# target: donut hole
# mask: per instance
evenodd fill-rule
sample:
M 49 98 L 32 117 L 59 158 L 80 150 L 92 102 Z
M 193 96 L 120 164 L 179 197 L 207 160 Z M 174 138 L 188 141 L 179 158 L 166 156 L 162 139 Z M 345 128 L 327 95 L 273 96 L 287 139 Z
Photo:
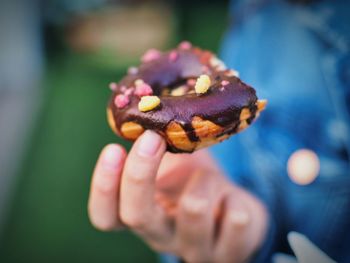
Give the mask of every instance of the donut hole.
M 155 95 L 168 96 L 183 96 L 187 94 L 190 94 L 195 92 L 194 87 L 196 80 L 196 77 L 191 78 L 178 80 L 174 82 L 160 90 L 158 89 L 155 90 Z

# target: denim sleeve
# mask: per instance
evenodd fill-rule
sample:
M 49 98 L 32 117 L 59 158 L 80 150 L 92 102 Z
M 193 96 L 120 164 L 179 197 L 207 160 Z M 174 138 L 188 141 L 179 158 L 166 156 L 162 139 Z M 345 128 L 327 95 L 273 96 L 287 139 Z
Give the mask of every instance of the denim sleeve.
M 243 134 L 241 135 L 237 135 L 228 141 L 210 148 L 211 153 L 225 172 L 228 177 L 236 184 L 240 186 L 255 196 L 264 203 L 269 215 L 268 226 L 264 242 L 253 257 L 251 262 L 270 262 L 273 253 L 277 251 L 287 251 L 286 232 L 282 223 L 284 220 L 282 212 L 285 207 L 284 199 L 282 194 L 283 184 L 281 177 L 264 174 L 263 169 L 261 174 L 249 173 L 249 163 L 255 162 L 246 156 L 247 147 L 241 147 Z M 254 161 L 260 162 L 258 158 Z
M 252 1 L 245 2 L 265 2 L 264 7 L 248 9 L 252 10 L 244 20 L 236 20 L 235 28 L 230 28 L 224 38 L 221 55 L 228 67 L 238 69 L 242 79 L 257 89 L 258 97 L 269 100 L 267 108 L 256 122 L 241 134 L 235 135 L 229 140 L 210 148 L 211 152 L 232 181 L 254 194 L 264 203 L 270 213 L 269 228 L 264 244 L 255 257 L 255 262 L 269 262 L 272 255 L 276 251 L 289 253 L 286 237 L 288 231 L 297 231 L 304 234 L 335 259 L 344 259 L 349 254 L 343 244 L 346 236 L 347 240 L 350 232 L 350 169 L 349 163 L 350 149 L 349 86 L 349 49 L 342 46 L 350 44 L 350 27 L 343 27 L 350 20 L 348 14 L 350 6 L 346 1 L 319 1 L 314 5 L 293 5 L 285 1 Z M 306 187 L 292 183 L 287 174 L 287 163 L 290 156 L 297 150 L 306 148 L 316 152 L 320 162 L 320 170 L 316 181 Z M 239 6 L 234 5 L 236 11 Z

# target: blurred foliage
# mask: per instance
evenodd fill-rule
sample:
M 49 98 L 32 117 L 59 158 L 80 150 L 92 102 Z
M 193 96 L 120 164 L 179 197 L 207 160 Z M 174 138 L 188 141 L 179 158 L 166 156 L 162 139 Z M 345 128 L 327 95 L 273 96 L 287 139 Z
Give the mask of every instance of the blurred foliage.
M 177 0 L 175 5 L 178 16 L 178 28 L 177 41 L 180 41 L 184 39 L 191 41 L 195 45 L 217 52 L 219 47 L 228 22 L 228 12 L 229 0 L 207 1 L 194 0 L 190 1 L 182 0 Z
M 107 87 L 109 80 L 119 78 L 124 72 L 100 71 L 86 63 L 84 58 L 72 55 L 66 56 L 61 59 L 52 61 L 47 73 L 47 80 L 45 84 L 49 89 L 43 111 L 41 115 L 27 160 L 23 167 L 21 180 L 12 215 L 7 227 L 0 258 L 0 262 L 152 262 L 156 261 L 156 256 L 136 238 L 128 232 L 124 232 L 117 235 L 113 233 L 101 233 L 93 229 L 88 220 L 86 207 L 91 175 L 95 161 L 102 147 L 106 144 L 118 140 L 112 133 L 106 123 L 105 108 L 110 93 Z

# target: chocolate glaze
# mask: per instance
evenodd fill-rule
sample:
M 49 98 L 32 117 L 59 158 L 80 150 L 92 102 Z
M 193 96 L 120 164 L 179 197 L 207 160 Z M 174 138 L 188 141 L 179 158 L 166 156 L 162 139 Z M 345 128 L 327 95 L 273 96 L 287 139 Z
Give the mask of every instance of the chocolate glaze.
M 198 138 L 191 123 L 193 117 L 198 116 L 205 120 L 209 120 L 225 129 L 221 135 L 235 133 L 240 122 L 239 118 L 242 109 L 246 107 L 250 109 L 252 116 L 246 121 L 249 123 L 254 119 L 257 109 L 255 104 L 257 100 L 256 94 L 254 89 L 241 81 L 238 77 L 228 76 L 228 70 L 218 70 L 214 67 L 210 65 L 210 60 L 214 55 L 210 52 L 202 50 L 198 48 L 192 48 L 189 50 L 185 50 L 175 49 L 178 54 L 177 60 L 173 61 L 169 60 L 169 52 L 162 54 L 159 59 L 141 64 L 136 74 L 128 74 L 119 82 L 118 87 L 125 86 L 128 88 L 134 87 L 134 80 L 141 79 L 152 87 L 154 95 L 160 96 L 161 101 L 161 105 L 152 111 L 144 112 L 139 112 L 138 107 L 139 97 L 135 95 L 130 96 L 130 104 L 121 109 L 117 108 L 114 103 L 115 96 L 122 93 L 119 88 L 114 92 L 109 103 L 109 106 L 113 114 L 117 128 L 120 132 L 121 125 L 126 122 L 131 121 L 138 123 L 146 129 L 151 129 L 163 134 L 167 126 L 171 121 L 175 121 L 183 127 L 190 141 L 198 141 Z M 180 96 L 160 95 L 164 88 L 175 88 L 180 83 L 184 83 L 187 79 L 199 77 L 202 73 L 211 76 L 212 84 L 207 93 L 199 95 L 193 93 Z M 176 147 L 169 145 L 169 151 L 176 152 L 180 151 Z M 222 88 L 221 80 L 226 80 L 230 83 Z

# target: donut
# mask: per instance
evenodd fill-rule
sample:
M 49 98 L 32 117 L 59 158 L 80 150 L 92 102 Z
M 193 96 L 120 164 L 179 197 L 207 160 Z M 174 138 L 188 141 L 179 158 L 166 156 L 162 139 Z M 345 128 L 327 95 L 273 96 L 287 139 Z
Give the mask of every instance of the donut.
M 236 71 L 231 69 L 227 69 L 222 61 L 218 59 L 214 53 L 194 46 L 186 41 L 181 43 L 174 49 L 164 53 L 154 49 L 149 50 L 141 57 L 141 63 L 139 67 L 130 67 L 126 76 L 121 79 L 119 83 L 112 82 L 109 87 L 113 92 L 107 107 L 107 117 L 110 126 L 115 133 L 125 139 L 134 141 L 147 129 L 152 130 L 163 136 L 167 143 L 167 150 L 174 153 L 190 152 L 218 143 L 247 128 L 266 106 L 266 100 L 258 100 L 254 89 L 240 80 Z

